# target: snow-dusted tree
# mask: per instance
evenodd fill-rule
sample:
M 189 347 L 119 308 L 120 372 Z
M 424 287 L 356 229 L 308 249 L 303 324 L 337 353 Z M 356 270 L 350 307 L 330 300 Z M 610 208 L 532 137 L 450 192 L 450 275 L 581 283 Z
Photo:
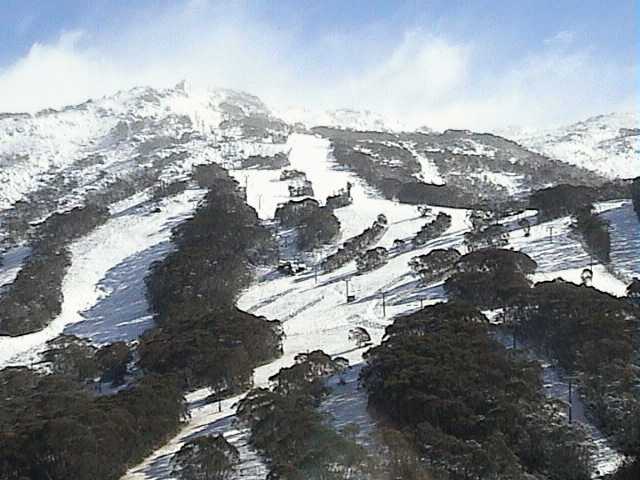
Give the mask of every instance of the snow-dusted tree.
M 530 234 L 531 226 L 529 221 L 527 218 L 523 218 L 518 221 L 518 225 L 523 229 L 525 238 L 530 236 Z
M 197 438 L 185 444 L 175 456 L 172 461 L 172 473 L 182 480 L 226 480 L 232 478 L 234 466 L 238 464 L 240 458 L 238 450 L 221 435 Z
M 361 348 L 370 344 L 371 343 L 371 339 L 370 335 L 366 329 L 362 327 L 355 327 L 349 331 L 349 340 L 355 342 L 358 348 Z
M 429 206 L 425 205 L 418 205 L 416 208 L 418 212 L 421 217 L 430 217 L 432 214 L 432 210 Z
M 593 271 L 588 268 L 584 268 L 581 274 L 582 285 L 590 285 L 592 281 L 593 277 Z

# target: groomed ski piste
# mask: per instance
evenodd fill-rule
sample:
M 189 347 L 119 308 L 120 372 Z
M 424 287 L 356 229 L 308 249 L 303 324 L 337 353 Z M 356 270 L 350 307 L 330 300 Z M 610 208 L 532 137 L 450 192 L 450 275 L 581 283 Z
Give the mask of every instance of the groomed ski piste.
M 274 276 L 272 272 L 259 272 L 255 283 L 238 300 L 239 308 L 282 321 L 285 334 L 284 356 L 255 370 L 254 386 L 266 386 L 270 376 L 293 363 L 296 354 L 317 349 L 347 358 L 354 367 L 346 377 L 346 385 L 338 385 L 321 407 L 334 418 L 332 424 L 340 429 L 347 419 L 360 426 L 359 439 L 367 446 L 375 426 L 366 409 L 366 395 L 357 388 L 357 376 L 365 349 L 356 349 L 348 337 L 348 331 L 357 326 L 367 328 L 375 345 L 381 341 L 385 328 L 397 316 L 446 299 L 442 283 L 423 285 L 410 273 L 407 263 L 413 256 L 426 253 L 435 248 L 457 248 L 464 254 L 463 235 L 470 227 L 467 210 L 433 207 L 434 213 L 445 212 L 452 216 L 452 226 L 441 236 L 418 249 L 394 250 L 394 239 L 409 239 L 426 223 L 414 207 L 387 200 L 352 173 L 341 168 L 332 160 L 329 141 L 311 135 L 293 134 L 288 141 L 291 167 L 305 172 L 320 202 L 350 182 L 354 204 L 335 210 L 341 224 L 341 236 L 335 245 L 303 257 L 308 265 L 314 265 L 344 240 L 362 232 L 382 213 L 388 217 L 388 229 L 377 244 L 390 250 L 388 264 L 359 276 L 352 262 L 328 274 L 309 272 L 293 277 Z M 86 337 L 99 344 L 136 338 L 153 323 L 144 293 L 144 277 L 151 263 L 167 254 L 172 247 L 169 241 L 171 227 L 190 215 L 204 191 L 188 190 L 183 194 L 161 201 L 159 213 L 142 196 L 112 207 L 113 217 L 105 224 L 71 245 L 72 263 L 64 280 L 62 313 L 48 327 L 37 333 L 14 338 L 0 337 L 0 368 L 9 365 L 28 365 L 37 361 L 47 341 L 64 332 Z M 124 479 L 171 479 L 170 459 L 183 443 L 199 435 L 221 433 L 241 451 L 241 464 L 237 471 L 237 479 L 265 479 L 268 470 L 264 461 L 248 445 L 248 432 L 234 422 L 235 405 L 241 396 L 224 400 L 221 404 L 204 402 L 210 391 L 204 389 L 188 394 L 190 418 L 178 435 L 126 474 Z M 539 267 L 533 281 L 561 278 L 579 284 L 581 271 L 591 264 L 591 259 L 569 228 L 570 218 L 563 218 L 532 226 L 529 238 L 517 229 L 511 231 L 510 247 L 521 250 L 537 260 Z M 247 186 L 247 200 L 267 223 L 271 221 L 278 204 L 289 199 L 287 183 L 279 180 L 281 170 L 252 170 L 231 171 L 240 183 Z M 633 236 L 632 228 L 617 227 L 630 219 L 625 211 L 612 229 L 614 271 L 633 270 L 633 250 L 624 251 L 627 240 L 616 243 L 619 230 Z M 619 296 L 623 295 L 627 284 L 601 265 L 595 264 L 593 287 Z M 1 283 L 10 283 L 27 251 L 22 248 L 5 256 L 0 272 Z M 599 455 L 609 452 L 596 467 L 603 472 L 619 461 L 604 437 L 595 439 Z M 630 206 L 619 202 L 599 206 L 607 216 Z M 346 304 L 346 282 L 356 301 Z M 433 172 L 424 171 L 426 182 Z
M 120 340 L 135 340 L 152 322 L 144 295 L 144 275 L 153 261 L 160 258 L 169 251 L 171 227 L 190 215 L 204 191 L 190 190 L 178 196 L 161 202 L 159 212 L 154 213 L 151 205 L 147 205 L 143 196 L 114 205 L 112 209 L 113 216 L 103 225 L 70 245 L 71 263 L 62 285 L 63 301 L 60 314 L 45 328 L 35 333 L 14 337 L 0 337 L 0 368 L 17 365 L 29 365 L 37 362 L 46 342 L 63 333 L 71 333 L 88 338 L 98 344 L 109 343 Z M 121 284 L 119 280 L 110 281 L 128 273 L 131 283 Z M 100 308 L 106 304 L 112 305 L 108 310 Z M 134 297 L 128 292 L 135 292 Z

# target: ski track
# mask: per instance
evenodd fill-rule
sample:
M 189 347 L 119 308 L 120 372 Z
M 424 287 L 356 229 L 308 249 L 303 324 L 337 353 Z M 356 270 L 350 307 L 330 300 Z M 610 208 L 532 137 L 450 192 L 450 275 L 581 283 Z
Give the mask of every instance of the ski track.
M 47 342 L 62 333 L 71 333 L 88 338 L 98 344 L 122 340 L 131 340 L 152 324 L 143 292 L 143 277 L 149 265 L 168 251 L 166 244 L 170 237 L 172 226 L 190 214 L 203 194 L 202 190 L 192 190 L 161 202 L 161 213 L 151 213 L 149 206 L 137 208 L 132 206 L 111 218 L 88 235 L 70 244 L 71 264 L 62 283 L 63 301 L 60 314 L 45 328 L 35 333 L 14 337 L 0 337 L 0 369 L 6 366 L 31 364 L 37 361 Z M 120 284 L 122 280 L 132 281 L 131 285 Z

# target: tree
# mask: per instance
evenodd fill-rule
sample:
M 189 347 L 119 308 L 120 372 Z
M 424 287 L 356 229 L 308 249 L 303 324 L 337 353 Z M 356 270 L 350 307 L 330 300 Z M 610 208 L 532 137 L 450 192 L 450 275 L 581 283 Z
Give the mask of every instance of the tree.
M 581 280 L 583 285 L 591 285 L 591 284 L 593 277 L 593 271 L 588 268 L 584 268 L 581 274 Z
M 627 288 L 627 296 L 631 299 L 637 303 L 640 302 L 640 278 L 635 277 L 632 281 Z
M 182 480 L 226 480 L 232 477 L 234 470 L 240 459 L 239 451 L 221 435 L 196 438 L 183 445 L 172 461 L 172 472 Z
M 633 182 L 631 189 L 633 204 L 635 210 L 640 220 L 640 177 L 636 177 Z
M 531 226 L 530 222 L 527 218 L 523 218 L 518 221 L 518 225 L 524 230 L 524 236 L 529 238 L 530 234 Z
M 367 330 L 362 327 L 355 327 L 349 331 L 349 340 L 355 342 L 358 348 L 364 347 L 370 344 L 371 338 Z
M 429 206 L 425 205 L 418 205 L 416 208 L 418 212 L 421 217 L 430 217 L 432 214 L 432 210 Z

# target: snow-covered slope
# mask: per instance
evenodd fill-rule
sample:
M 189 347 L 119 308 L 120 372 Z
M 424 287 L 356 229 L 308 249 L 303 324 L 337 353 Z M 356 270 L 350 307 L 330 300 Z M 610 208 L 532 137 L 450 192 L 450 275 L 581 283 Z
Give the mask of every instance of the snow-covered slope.
M 170 252 L 170 227 L 191 214 L 203 192 L 190 185 L 186 191 L 158 201 L 150 198 L 151 187 L 185 178 L 195 164 L 213 162 L 223 164 L 246 190 L 247 199 L 264 221 L 272 221 L 277 204 L 290 199 L 286 182 L 280 181 L 281 168 L 246 168 L 237 160 L 250 156 L 288 152 L 289 167 L 304 171 L 320 201 L 351 182 L 353 204 L 334 211 L 341 222 L 341 241 L 363 232 L 382 212 L 389 220 L 388 228 L 377 244 L 390 250 L 388 264 L 358 276 L 353 261 L 333 272 L 315 276 L 311 271 L 291 278 L 266 273 L 241 295 L 237 306 L 252 313 L 282 321 L 285 333 L 284 356 L 255 370 L 255 386 L 267 386 L 269 377 L 293 362 L 297 353 L 318 349 L 348 358 L 354 365 L 362 362 L 363 349 L 356 349 L 347 336 L 350 329 L 364 326 L 377 344 L 393 317 L 446 299 L 442 282 L 424 285 L 411 275 L 407 263 L 412 257 L 439 248 L 457 248 L 464 253 L 464 234 L 469 228 L 467 209 L 434 207 L 434 213 L 447 212 L 452 218 L 452 225 L 442 236 L 414 250 L 395 247 L 395 239 L 408 240 L 426 223 L 413 206 L 386 199 L 359 176 L 340 165 L 332 155 L 330 141 L 307 133 L 289 135 L 290 127 L 273 116 L 257 97 L 228 90 L 194 92 L 182 84 L 163 91 L 140 88 L 58 111 L 49 111 L 34 115 L 0 115 L 0 215 L 17 200 L 35 197 L 43 201 L 51 198 L 50 210 L 82 202 L 88 194 L 132 172 L 143 171 L 159 159 L 168 158 L 150 187 L 110 206 L 111 217 L 105 224 L 69 245 L 72 261 L 62 286 L 64 299 L 61 314 L 43 331 L 15 338 L 0 337 L 0 366 L 28 364 L 37 359 L 47 341 L 64 332 L 88 338 L 97 344 L 121 340 L 132 341 L 153 323 L 145 298 L 144 279 L 151 263 Z M 516 158 L 514 154 L 530 155 L 496 137 L 451 131 L 399 138 L 397 146 L 416 158 L 417 170 L 411 176 L 430 183 L 444 184 L 457 175 L 466 181 L 500 185 L 510 197 L 523 190 L 524 175 L 511 174 L 505 165 L 528 161 L 529 157 Z M 234 422 L 237 396 L 216 404 L 203 401 L 210 392 L 202 389 L 188 396 L 191 417 L 179 434 L 127 473 L 126 480 L 171 478 L 170 459 L 186 440 L 209 433 L 222 433 L 240 450 L 242 463 L 236 477 L 254 480 L 266 478 L 266 463 L 247 445 L 247 431 Z M 584 149 L 587 167 L 621 178 L 638 168 L 629 151 L 638 153 L 637 132 L 622 129 L 626 122 L 598 117 L 572 126 L 572 133 L 548 134 L 556 148 Z M 579 284 L 581 271 L 593 262 L 582 246 L 570 233 L 568 217 L 533 226 L 529 237 L 514 225 L 509 246 L 531 255 L 540 266 L 535 281 L 562 278 Z M 600 205 L 613 225 L 613 266 L 627 275 L 638 270 L 638 224 L 628 203 Z M 366 395 L 357 389 L 357 369 L 352 370 L 347 383 L 322 405 L 322 410 L 334 415 L 333 426 L 342 427 L 355 413 L 363 442 L 375 426 L 366 411 Z M 302 122 L 308 126 L 322 124 L 362 130 L 401 131 L 374 114 L 343 110 Z M 18 243 L 4 255 L 0 270 L 0 287 L 12 282 L 30 248 Z M 617 296 L 624 295 L 626 284 L 601 265 L 594 265 L 594 286 Z M 333 245 L 309 255 L 294 252 L 312 266 L 337 246 Z M 357 301 L 345 303 L 346 280 Z M 606 151 L 619 155 L 613 164 L 606 163 Z M 463 162 L 477 164 L 474 170 L 458 170 Z M 599 152 L 604 160 L 595 162 L 589 152 Z M 494 171 L 484 166 L 494 161 Z
M 559 160 L 601 173 L 611 178 L 629 178 L 640 176 L 640 120 L 637 113 L 614 113 L 592 117 L 578 123 L 552 130 L 538 132 L 513 130 L 502 133 L 530 149 Z
M 318 126 L 326 126 L 363 131 L 407 131 L 412 130 L 409 126 L 398 120 L 367 110 L 341 109 L 319 111 L 315 111 L 304 108 L 296 107 L 290 107 L 279 110 L 274 110 L 276 114 L 291 124 L 300 124 L 307 128 Z M 423 126 L 423 130 L 431 130 Z
M 238 125 L 237 119 L 248 117 L 268 124 L 270 113 L 257 97 L 229 90 L 193 91 L 181 83 L 174 88 L 159 90 L 148 88 L 137 88 L 59 110 L 45 110 L 34 115 L 24 114 L 0 114 L 0 211 L 29 194 L 52 185 L 64 186 L 63 193 L 81 197 L 89 189 L 95 189 L 111 180 L 151 164 L 154 155 L 165 156 L 171 152 L 189 150 L 202 156 L 202 140 L 217 143 L 223 135 L 226 140 L 242 136 L 242 125 Z M 181 165 L 169 172 L 174 178 L 183 169 L 191 165 Z M 228 147 L 226 152 L 209 150 L 209 155 L 231 153 L 232 147 Z M 199 142 L 199 149 L 190 149 L 193 143 Z

